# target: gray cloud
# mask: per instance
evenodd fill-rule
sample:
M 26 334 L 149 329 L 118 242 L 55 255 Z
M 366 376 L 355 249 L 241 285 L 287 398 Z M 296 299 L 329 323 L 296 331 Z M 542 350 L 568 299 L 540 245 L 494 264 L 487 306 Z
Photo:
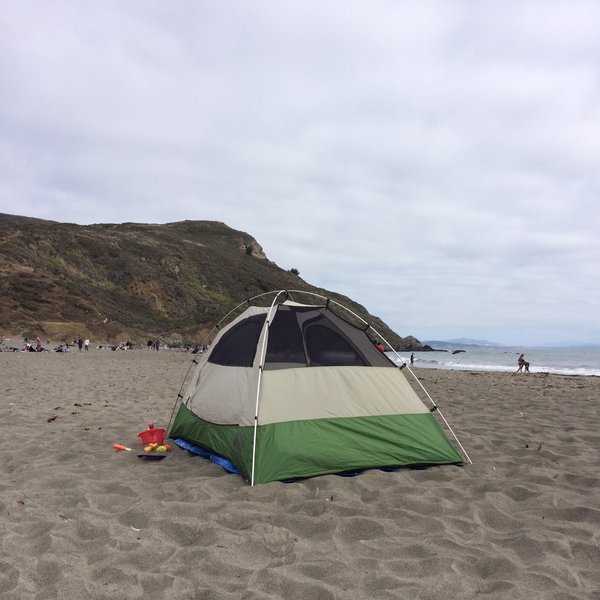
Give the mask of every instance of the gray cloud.
M 255 235 L 271 259 L 285 268 L 296 267 L 309 282 L 353 296 L 399 331 L 422 338 L 468 336 L 518 343 L 597 342 L 600 338 L 597 313 L 599 244 L 600 80 L 596 58 L 600 53 L 600 6 L 593 2 L 329 2 L 134 2 L 52 2 L 11 0 L 5 4 L 0 25 L 0 211 L 72 222 L 163 222 L 187 219 L 216 219 Z

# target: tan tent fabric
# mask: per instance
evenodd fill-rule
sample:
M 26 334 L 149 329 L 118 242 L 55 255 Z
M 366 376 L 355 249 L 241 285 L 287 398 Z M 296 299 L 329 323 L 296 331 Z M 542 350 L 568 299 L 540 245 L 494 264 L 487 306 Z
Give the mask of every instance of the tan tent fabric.
M 218 424 L 236 424 L 243 423 L 248 424 L 253 422 L 256 403 L 256 391 L 258 387 L 258 377 L 257 364 L 250 368 L 230 368 L 217 365 L 208 362 L 210 355 L 210 350 L 197 357 L 197 366 L 193 375 L 189 380 L 183 395 L 184 400 L 197 415 L 206 420 Z M 254 315 L 267 313 L 269 308 L 251 306 L 224 328 L 215 338 L 211 346 L 214 347 L 225 333 L 240 321 Z M 266 328 L 260 336 L 259 349 L 266 334 Z
M 238 367 L 234 369 L 206 363 L 203 369 L 198 386 L 191 398 L 191 408 L 193 412 L 203 419 L 220 425 L 249 424 L 253 422 L 258 375 L 256 370 L 251 367 L 244 368 Z
M 398 369 L 371 367 L 320 367 L 309 369 L 293 369 L 265 372 L 263 375 L 259 408 L 259 423 L 263 424 L 310 419 L 345 417 L 381 416 L 395 414 L 415 414 L 429 412 Z

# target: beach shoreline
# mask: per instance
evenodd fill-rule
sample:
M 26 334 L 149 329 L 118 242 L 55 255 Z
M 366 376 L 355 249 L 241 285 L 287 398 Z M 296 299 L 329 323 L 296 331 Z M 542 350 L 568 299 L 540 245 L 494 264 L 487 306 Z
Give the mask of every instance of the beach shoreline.
M 0 416 L 6 436 L 0 450 L 1 599 L 49 598 L 86 600 L 159 598 L 180 599 L 384 599 L 389 598 L 600 599 L 600 434 L 598 430 L 600 378 L 564 375 L 496 373 L 417 368 L 413 369 L 458 436 L 474 464 L 468 465 L 364 472 L 355 477 L 323 476 L 286 484 L 279 482 L 250 487 L 244 479 L 176 447 L 160 463 L 139 460 L 137 434 L 153 422 L 165 428 L 193 356 L 182 351 L 75 351 L 66 353 L 0 353 Z M 132 452 L 115 452 L 114 442 L 133 448 Z

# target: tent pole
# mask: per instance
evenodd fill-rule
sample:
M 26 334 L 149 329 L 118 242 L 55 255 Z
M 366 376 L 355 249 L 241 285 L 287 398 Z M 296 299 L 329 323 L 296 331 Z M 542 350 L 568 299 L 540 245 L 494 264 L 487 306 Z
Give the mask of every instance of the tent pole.
M 279 290 L 273 300 L 265 322 L 265 332 L 261 347 L 259 362 L 257 389 L 256 395 L 254 425 L 252 455 L 251 478 L 250 484 L 254 487 L 256 456 L 256 448 L 258 421 L 259 404 L 263 370 L 266 354 L 270 325 L 278 297 L 283 293 L 287 294 L 286 290 Z
M 408 368 L 409 371 L 420 387 L 432 404 L 434 408 L 438 413 L 448 429 L 452 435 L 470 464 L 473 464 L 472 461 L 457 436 L 448 422 L 435 402 L 421 382 L 409 366 Z
M 455 440 L 458 445 L 466 458 L 470 464 L 474 464 L 473 463 L 468 454 L 463 446 L 452 428 L 442 413 L 436 405 L 437 411 Z

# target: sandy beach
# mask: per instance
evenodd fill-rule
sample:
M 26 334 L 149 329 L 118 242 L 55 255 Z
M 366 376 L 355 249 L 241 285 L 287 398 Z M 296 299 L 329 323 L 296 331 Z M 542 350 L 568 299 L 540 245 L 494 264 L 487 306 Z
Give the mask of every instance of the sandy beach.
M 137 350 L 121 352 L 93 351 L 68 353 L 0 353 L 0 420 L 4 437 L 0 449 L 0 599 L 120 600 L 281 599 L 524 599 L 565 600 L 600 599 L 600 378 L 535 374 L 478 373 L 421 369 L 415 370 L 470 454 L 473 465 L 365 472 L 355 477 L 324 476 L 292 483 L 272 483 L 251 487 L 243 479 L 177 447 L 161 462 L 139 460 L 137 434 L 151 422 L 166 428 L 177 393 L 193 357 L 182 352 Z M 115 452 L 114 442 L 134 448 L 133 452 Z

